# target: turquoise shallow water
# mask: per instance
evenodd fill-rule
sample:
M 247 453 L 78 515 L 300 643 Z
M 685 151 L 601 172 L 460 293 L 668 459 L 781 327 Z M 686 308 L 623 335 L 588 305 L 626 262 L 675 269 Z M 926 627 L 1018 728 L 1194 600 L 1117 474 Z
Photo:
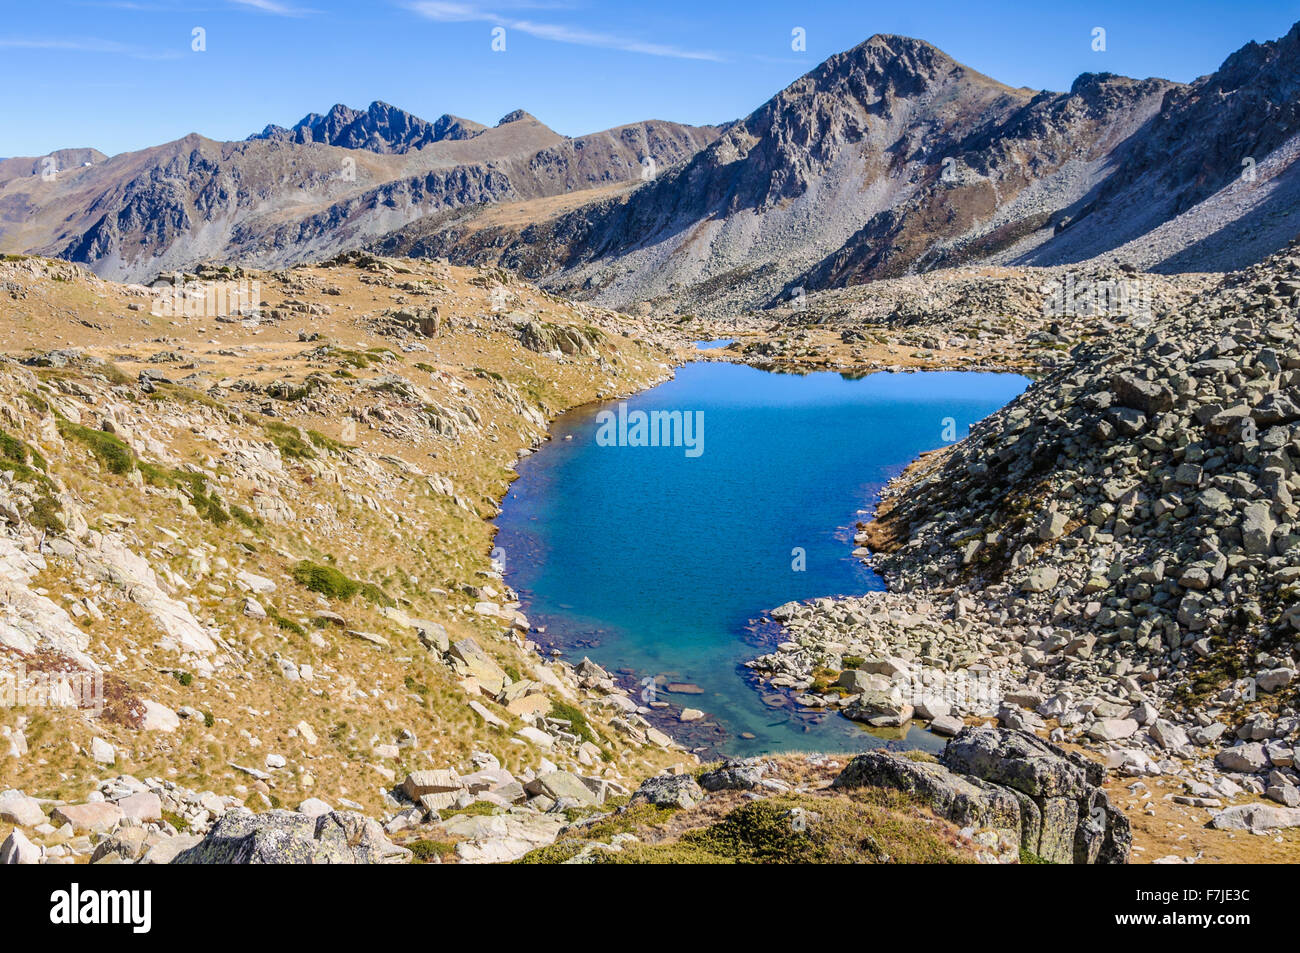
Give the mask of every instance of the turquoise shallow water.
M 686 446 L 605 445 L 617 426 L 601 427 L 600 411 L 617 411 L 618 403 L 579 409 L 557 420 L 550 443 L 522 462 L 498 522 L 507 580 L 520 594 L 530 621 L 546 630 L 534 638 L 575 661 L 586 655 L 632 684 L 648 676 L 699 687 L 693 694 L 659 691 L 658 698 L 675 706 L 659 723 L 687 743 L 734 754 L 793 749 L 855 751 L 890 743 L 937 748 L 937 740 L 922 731 L 872 733 L 838 716 L 798 712 L 789 700 L 758 691 L 740 663 L 768 650 L 775 637 L 771 630 L 750 626 L 764 611 L 788 601 L 884 588 L 878 576 L 850 555 L 854 527 L 886 481 L 924 450 L 933 449 L 1016 397 L 1029 383 L 1018 375 L 962 372 L 880 373 L 854 380 L 829 372 L 790 376 L 727 363 L 698 362 L 680 368 L 675 379 L 625 401 L 629 423 L 639 411 L 699 412 L 703 439 L 696 456 Z M 675 722 L 677 707 L 700 708 L 707 719 L 684 728 Z

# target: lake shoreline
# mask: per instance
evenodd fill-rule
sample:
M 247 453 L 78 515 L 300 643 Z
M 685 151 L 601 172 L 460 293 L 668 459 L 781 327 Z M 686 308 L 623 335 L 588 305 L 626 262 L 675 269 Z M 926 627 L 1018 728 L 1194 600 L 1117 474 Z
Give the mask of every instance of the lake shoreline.
M 623 664 L 611 649 L 600 652 L 597 643 L 601 640 L 627 641 L 626 631 L 615 625 L 611 631 L 607 626 L 579 621 L 578 627 L 561 612 L 557 621 L 555 610 L 545 609 L 546 600 L 535 585 L 535 577 L 544 573 L 530 569 L 507 572 L 506 580 L 516 593 L 534 627 L 533 639 L 542 654 L 558 652 L 576 662 L 586 653 L 621 680 L 633 696 L 646 695 L 644 679 L 648 665 Z M 939 401 L 956 399 L 962 408 L 972 399 L 984 401 L 979 416 L 994 409 L 1015 392 L 1008 391 L 1005 397 L 972 396 L 985 393 L 984 373 L 974 377 L 969 376 L 971 372 L 945 373 L 938 380 L 945 381 L 935 393 L 936 381 L 917 394 L 918 382 L 908 373 L 872 375 L 862 380 L 853 380 L 837 373 L 822 373 L 806 382 L 781 374 L 750 367 L 737 379 L 748 379 L 748 373 L 778 394 L 814 393 L 829 387 L 833 393 L 866 395 L 879 394 L 873 400 L 887 399 L 905 401 L 901 406 L 909 406 L 911 401 L 922 400 L 918 407 Z M 715 754 L 719 751 L 733 750 L 747 736 L 750 742 L 743 750 L 763 750 L 761 738 L 764 732 L 737 726 L 728 721 L 727 706 L 722 707 L 722 726 L 732 725 L 725 731 L 716 722 L 710 705 L 690 696 L 684 698 L 662 692 L 642 698 L 642 715 L 658 727 L 701 755 Z M 832 501 L 832 511 L 839 514 L 816 526 L 815 533 L 824 540 L 822 557 L 858 567 L 836 582 L 828 578 L 818 585 L 816 574 L 803 583 L 804 598 L 813 599 L 870 591 L 870 570 L 851 557 L 851 545 L 845 546 L 844 538 L 854 535 L 852 512 L 863 513 L 860 507 L 874 505 L 875 496 L 865 496 L 846 506 L 861 488 L 848 497 L 827 491 Z M 845 724 L 847 735 L 838 733 L 837 738 L 826 737 L 826 728 L 820 726 L 825 719 L 825 713 L 795 703 L 792 697 L 780 705 L 768 704 L 765 709 L 769 722 L 772 717 L 792 725 L 803 724 L 805 730 L 814 733 L 798 738 L 798 746 L 805 749 L 818 745 L 818 737 L 827 750 L 846 751 L 862 750 L 861 730 Z M 497 533 L 493 544 L 504 553 L 507 565 L 519 568 L 521 560 L 530 564 L 541 559 L 536 553 L 543 548 L 537 540 L 528 538 L 522 529 L 511 529 L 511 494 L 517 495 L 518 479 L 500 505 L 501 513 L 495 524 Z M 774 600 L 760 596 L 740 607 L 732 621 L 725 626 L 726 646 L 739 648 L 750 642 L 749 631 L 757 620 L 763 619 L 779 600 Z M 560 447 L 551 448 L 565 458 L 575 453 L 572 426 L 575 420 L 590 424 L 592 409 L 601 405 L 599 401 L 582 407 L 575 407 L 556 420 L 542 446 L 560 441 Z M 717 362 L 686 361 L 677 365 L 673 377 L 630 398 L 621 398 L 636 405 L 636 397 L 646 398 L 647 393 L 676 380 L 675 393 L 680 395 L 684 388 L 699 387 L 697 378 L 717 374 L 713 369 Z M 890 459 L 898 451 L 887 449 L 891 445 L 886 437 L 878 435 L 877 440 L 886 440 L 873 458 L 866 448 L 858 449 L 873 470 L 882 468 L 887 472 L 871 477 L 881 488 L 896 474 L 911 464 L 913 458 Z M 744 685 L 744 694 L 759 698 L 763 693 L 754 691 L 752 672 L 745 666 L 752 652 L 743 650 L 724 666 L 737 686 Z M 805 400 L 797 399 L 787 407 L 784 397 L 771 397 L 762 412 L 782 417 L 809 413 Z M 630 632 L 660 624 L 652 611 L 630 620 Z M 894 732 L 876 728 L 874 744 L 897 744 L 903 742 Z M 529 462 L 515 472 L 522 478 L 530 467 L 542 466 L 544 471 L 560 465 L 555 463 L 543 463 L 529 454 Z M 545 477 L 543 493 L 558 494 L 559 478 L 552 474 Z M 926 737 L 905 742 L 906 747 L 935 748 L 933 740 Z M 856 463 L 849 467 L 854 486 L 861 482 L 864 473 Z M 688 666 L 684 676 L 670 674 L 659 679 L 660 684 L 672 680 L 691 680 Z M 715 676 L 723 657 L 718 657 L 709 667 L 715 681 L 727 681 Z M 925 420 L 940 419 L 939 404 L 935 404 L 936 409 L 925 415 Z M 827 444 L 817 444 L 830 460 L 836 456 L 836 452 L 826 450 Z M 924 443 L 937 438 L 937 429 L 934 437 L 909 437 Z M 718 631 L 716 622 L 708 622 L 709 631 Z M 682 371 L 693 366 L 695 370 L 682 378 Z M 578 432 L 578 444 L 590 437 Z M 689 629 L 693 617 L 689 616 L 682 620 Z M 688 390 L 683 393 L 695 393 L 695 400 L 703 396 L 698 391 Z M 759 717 L 756 709 L 747 717 L 751 720 Z M 792 738 L 782 746 L 790 747 L 797 743 Z M 959 387 L 946 398 L 947 389 Z M 566 432 L 565 420 L 569 422 L 571 432 Z M 548 552 L 546 560 L 558 559 Z M 641 458 L 641 464 L 649 464 L 648 458 Z M 662 665 L 649 671 L 664 671 Z M 829 438 L 830 445 L 839 441 L 835 438 Z M 673 407 L 685 399 L 679 396 Z M 673 654 L 664 650 L 665 659 Z M 736 378 L 730 371 L 726 379 Z M 725 587 L 727 583 L 720 581 L 716 584 Z M 725 697 L 731 698 L 732 688 Z M 689 399 L 686 405 L 695 406 Z M 733 366 L 737 362 L 724 362 Z M 712 413 L 725 413 L 716 409 Z M 847 492 L 847 487 L 837 493 Z

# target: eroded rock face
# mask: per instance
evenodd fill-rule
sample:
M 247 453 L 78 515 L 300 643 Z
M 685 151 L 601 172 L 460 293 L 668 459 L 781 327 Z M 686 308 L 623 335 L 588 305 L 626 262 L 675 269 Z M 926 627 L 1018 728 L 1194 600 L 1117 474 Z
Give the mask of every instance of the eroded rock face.
M 590 353 L 595 349 L 590 339 L 580 330 L 571 327 L 542 323 L 532 319 L 522 325 L 519 334 L 520 342 L 529 349 L 540 353 L 559 352 L 566 355 L 572 355 Z
M 975 827 L 996 836 L 998 842 L 1014 844 L 1014 854 L 1024 849 L 1052 863 L 1128 863 L 1132 834 L 1127 818 L 1111 804 L 1101 786 L 1105 769 L 1027 732 L 990 728 L 966 728 L 949 742 L 938 764 L 915 761 L 889 752 L 875 751 L 855 757 L 834 782 L 834 787 L 853 788 L 873 786 L 894 788 L 920 798 L 941 816 L 964 827 Z
M 233 812 L 222 817 L 200 843 L 180 853 L 172 862 L 182 864 L 328 864 L 406 863 L 411 852 L 392 844 L 376 822 L 355 812 L 335 811 L 315 817 L 283 810 L 276 810 L 261 814 Z

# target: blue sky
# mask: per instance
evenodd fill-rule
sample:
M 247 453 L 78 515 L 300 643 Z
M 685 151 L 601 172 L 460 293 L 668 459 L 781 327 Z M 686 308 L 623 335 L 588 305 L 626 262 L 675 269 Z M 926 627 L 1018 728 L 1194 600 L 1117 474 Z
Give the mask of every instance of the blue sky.
M 1300 18 L 1300 2 L 1036 2 L 950 2 L 946 0 L 797 2 L 667 0 L 614 3 L 591 0 L 376 0 L 364 4 L 329 0 L 0 0 L 0 156 L 39 155 L 60 147 L 93 146 L 111 154 L 152 145 L 195 132 L 217 139 L 240 139 L 272 122 L 286 125 L 340 101 L 358 108 L 380 98 L 429 119 L 448 112 L 491 124 L 514 108 L 524 108 L 563 134 L 578 135 L 649 117 L 705 124 L 743 116 L 822 60 L 881 31 L 924 38 L 966 64 L 1012 85 L 1064 90 L 1084 70 L 1188 80 L 1215 70 L 1225 57 L 1247 41 L 1277 38 Z M 1093 28 L 1106 29 L 1106 51 L 1092 50 Z M 505 28 L 505 51 L 492 50 L 492 30 Z M 804 30 L 806 50 L 792 50 L 792 30 Z M 204 30 L 205 50 L 192 50 L 194 29 Z

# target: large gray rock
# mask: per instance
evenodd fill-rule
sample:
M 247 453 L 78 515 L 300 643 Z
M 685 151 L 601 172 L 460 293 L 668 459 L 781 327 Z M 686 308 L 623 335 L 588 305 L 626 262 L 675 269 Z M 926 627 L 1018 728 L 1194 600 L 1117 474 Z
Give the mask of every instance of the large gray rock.
M 946 747 L 941 760 L 951 769 L 1008 787 L 1032 800 L 1038 809 L 1037 827 L 1027 822 L 1023 831 L 1023 845 L 1044 859 L 1059 863 L 1128 863 L 1132 840 L 1128 818 L 1111 804 L 1101 786 L 1106 775 L 1103 766 L 1024 731 L 974 727 L 964 729 Z M 1022 816 L 1031 820 L 1031 812 L 1025 811 Z
M 855 757 L 833 783 L 836 788 L 887 787 L 902 790 L 924 801 L 938 814 L 960 825 L 995 829 L 1021 847 L 1052 863 L 1127 863 L 1132 837 L 1127 818 L 1111 805 L 1100 785 L 1104 778 L 1104 768 L 1023 731 L 967 727 L 948 743 L 939 763 L 918 762 L 889 752 L 874 751 Z
M 957 773 L 941 764 L 914 761 L 889 752 L 872 751 L 854 757 L 832 783 L 835 788 L 885 787 L 900 790 L 924 801 L 939 815 L 959 825 L 993 829 L 1019 840 L 1021 827 L 1020 801 L 1006 788 Z
M 466 638 L 453 643 L 450 649 L 450 657 L 466 674 L 475 678 L 484 691 L 491 695 L 495 695 L 500 692 L 504 685 L 506 674 L 496 662 L 471 638 Z
M 1216 765 L 1223 770 L 1246 773 L 1255 773 L 1263 770 L 1268 766 L 1269 760 L 1263 745 L 1257 742 L 1250 742 L 1225 749 L 1219 752 L 1215 759 Z
M 1263 804 L 1247 804 L 1229 807 L 1221 811 L 1213 817 L 1211 823 L 1216 829 L 1262 831 L 1283 828 L 1300 827 L 1300 808 L 1277 807 Z
M 138 862 L 142 864 L 170 864 L 181 853 L 201 843 L 203 839 L 202 835 L 184 834 L 178 834 L 173 836 L 160 839 L 151 846 L 146 845 L 146 850 Z
M 37 800 L 28 796 L 17 790 L 8 790 L 0 794 L 0 821 L 22 826 L 33 826 L 43 823 L 46 819 L 45 814 Z
M 30 841 L 21 830 L 15 829 L 9 835 L 0 845 L 0 865 L 27 865 L 39 863 L 41 855 L 41 848 Z
M 114 828 L 124 817 L 123 810 L 111 802 L 101 801 L 57 806 L 51 813 L 51 819 L 56 825 L 69 824 L 77 831 L 105 832 Z
M 390 843 L 378 823 L 357 813 L 336 811 L 316 818 L 282 809 L 260 814 L 235 811 L 221 817 L 200 843 L 178 854 L 172 862 L 179 864 L 323 864 L 402 863 L 409 860 L 410 851 Z
M 1082 797 L 1089 786 L 1097 786 L 1104 780 L 1104 768 L 1028 733 L 978 727 L 964 729 L 946 747 L 941 760 L 953 770 L 1019 790 L 1033 797 Z
M 1147 381 L 1126 372 L 1113 376 L 1111 383 L 1111 388 L 1119 404 L 1137 409 L 1149 416 L 1169 410 L 1173 406 L 1175 395 L 1173 391 L 1162 383 Z
M 878 690 L 869 690 L 863 692 L 844 709 L 843 714 L 852 720 L 863 722 L 876 727 L 900 727 L 911 719 L 914 713 L 913 706 L 903 701 L 890 692 Z
M 687 809 L 693 807 L 703 799 L 705 795 L 700 786 L 691 775 L 659 775 L 645 780 L 634 794 L 631 800 L 648 802 L 657 806 Z
M 766 765 L 761 759 L 726 759 L 719 767 L 703 773 L 699 779 L 699 786 L 707 791 L 734 790 L 751 790 L 758 787 L 765 773 Z
M 580 776 L 564 771 L 553 771 L 536 778 L 525 785 L 525 792 L 534 795 L 542 795 L 558 802 L 564 800 L 578 806 L 594 806 L 601 801 Z

